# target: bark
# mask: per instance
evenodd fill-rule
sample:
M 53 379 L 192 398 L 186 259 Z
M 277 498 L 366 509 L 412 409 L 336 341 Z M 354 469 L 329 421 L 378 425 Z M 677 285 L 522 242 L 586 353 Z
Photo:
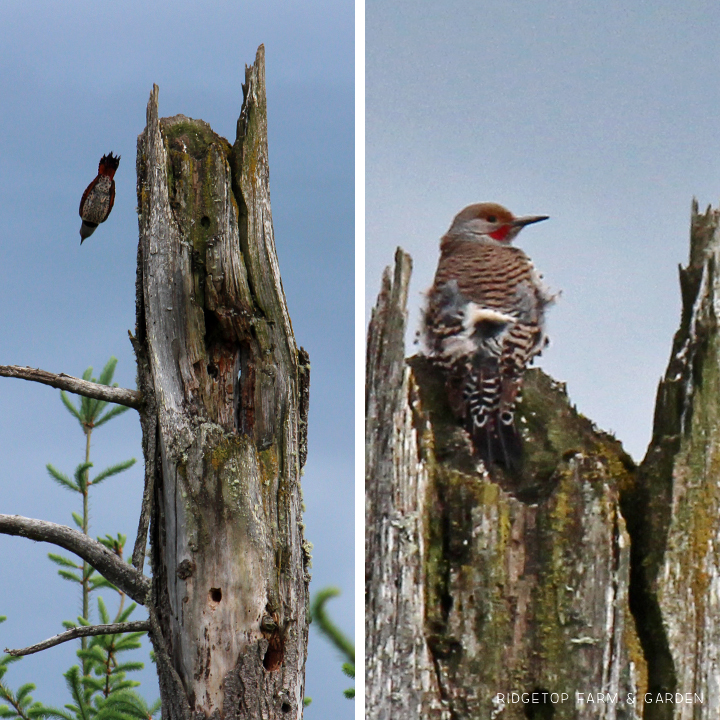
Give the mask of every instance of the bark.
M 379 299 L 373 314 L 368 335 L 366 405 L 366 614 L 366 712 L 368 718 L 421 718 L 440 707 L 438 686 L 424 632 L 425 600 L 425 543 L 423 518 L 429 472 L 419 437 L 426 428 L 416 425 L 417 386 L 404 360 L 404 341 L 405 307 L 412 264 L 409 256 L 398 249 L 393 279 L 386 269 Z
M 164 717 L 283 718 L 302 716 L 307 635 L 307 594 L 309 558 L 301 520 L 300 474 L 306 451 L 308 359 L 296 346 L 282 288 L 274 243 L 269 197 L 264 52 L 261 45 L 254 65 L 246 69 L 243 106 L 234 145 L 215 134 L 205 122 L 181 116 L 159 119 L 157 86 L 149 98 L 146 130 L 139 136 L 137 160 L 139 225 L 136 332 L 133 341 L 138 361 L 138 387 L 146 402 L 140 413 L 147 474 L 143 516 L 149 515 L 153 588 L 150 610 L 151 636 L 157 655 Z M 140 563 L 144 547 L 139 538 L 133 560 Z
M 683 306 L 680 327 L 675 336 L 668 369 L 658 388 L 652 441 L 641 466 L 637 483 L 625 497 L 624 512 L 638 541 L 636 546 L 634 611 L 638 620 L 638 629 L 659 688 L 663 686 L 675 692 L 701 696 L 704 702 L 678 705 L 673 710 L 656 704 L 646 717 L 704 720 L 720 716 L 720 483 L 720 343 L 717 320 L 720 291 L 720 248 L 719 211 L 709 208 L 701 215 L 693 202 L 689 261 L 686 268 L 680 268 L 680 282 Z

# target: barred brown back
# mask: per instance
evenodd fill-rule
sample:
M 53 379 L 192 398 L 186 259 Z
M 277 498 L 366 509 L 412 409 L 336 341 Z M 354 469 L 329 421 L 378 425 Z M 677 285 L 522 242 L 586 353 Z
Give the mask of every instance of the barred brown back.
M 459 290 L 468 301 L 505 312 L 514 310 L 516 289 L 522 283 L 533 283 L 533 265 L 523 251 L 518 248 L 496 242 L 471 240 L 449 239 L 442 242 L 441 249 L 441 256 L 435 277 L 434 289 L 453 279 L 457 281 Z

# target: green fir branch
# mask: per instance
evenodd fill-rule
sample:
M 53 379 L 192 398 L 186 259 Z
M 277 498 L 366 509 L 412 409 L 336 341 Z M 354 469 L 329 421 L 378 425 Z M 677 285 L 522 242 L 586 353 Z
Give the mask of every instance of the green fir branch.
M 135 649 L 139 649 L 141 645 L 140 639 L 146 634 L 143 630 L 138 632 L 126 633 L 117 636 L 117 640 L 115 642 L 115 650 L 118 652 L 122 652 Z M 137 669 L 143 669 L 141 667 Z
M 82 419 L 79 411 L 72 402 L 65 391 L 61 390 L 60 392 L 62 401 L 68 411 L 79 421 L 82 427 Z
M 80 668 L 76 665 L 70 668 L 64 675 L 68 689 L 73 700 L 75 701 L 76 705 L 67 704 L 63 707 L 73 712 L 78 720 L 90 720 L 91 718 L 93 709 L 89 702 L 91 694 L 86 692 L 81 680 Z
M 119 663 L 114 666 L 114 672 L 130 672 L 139 671 L 144 668 L 144 663 L 137 661 L 131 661 L 124 663 Z M 138 643 L 124 649 L 136 649 L 141 647 L 141 643 Z M 117 651 L 121 650 L 118 646 Z
M 104 538 L 97 537 L 98 541 L 111 551 L 115 553 L 118 557 L 122 558 L 124 549 L 127 539 L 126 535 L 118 533 L 116 537 L 106 534 Z
M 78 465 L 75 470 L 74 475 L 79 491 L 85 493 L 87 486 L 88 469 L 94 466 L 92 462 L 87 461 Z
M 99 615 L 101 619 L 102 624 L 110 624 L 110 617 L 105 604 L 102 597 L 98 597 L 97 602 Z
M 108 404 L 109 402 L 94 398 L 89 400 L 89 404 L 87 426 L 88 429 L 94 429 L 96 419 Z M 94 377 L 91 381 L 98 382 Z
M 81 649 L 76 652 L 77 656 L 91 665 L 96 666 L 96 673 L 99 675 L 104 675 L 104 666 L 106 662 L 106 654 L 101 647 L 92 644 L 86 649 Z M 112 634 L 104 637 L 113 638 Z M 84 682 L 88 676 L 83 676 L 83 680 Z
M 123 612 L 119 614 L 115 622 L 126 622 L 137 607 L 137 603 L 131 603 Z
M 89 589 L 91 592 L 100 589 L 105 588 L 117 591 L 119 592 L 116 587 L 105 578 L 101 576 L 93 577 L 89 582 Z
M 31 683 L 26 683 L 19 688 L 16 694 L 16 698 L 19 703 L 22 703 L 29 695 L 29 694 L 35 690 L 35 685 Z
M 23 720 L 37 720 L 48 716 L 46 708 L 39 702 L 34 702 L 30 693 L 35 690 L 35 685 L 31 683 L 26 683 L 15 693 L 3 683 L 2 679 L 7 671 L 9 664 L 18 661 L 22 658 L 5 655 L 0 658 L 0 718 Z M 0 616 L 0 623 L 5 620 L 5 616 Z
M 50 706 L 44 706 L 44 713 L 41 717 L 48 718 L 55 718 L 58 720 L 76 720 L 75 716 L 57 708 Z
M 312 620 L 317 623 L 318 629 L 333 645 L 345 655 L 348 661 L 343 663 L 341 667 L 344 674 L 354 679 L 355 675 L 355 654 L 354 645 L 330 619 L 326 611 L 325 606 L 329 599 L 340 595 L 340 589 L 333 587 L 329 587 L 317 592 L 312 602 L 310 610 Z M 342 692 L 346 698 L 351 699 L 355 698 L 355 688 L 348 688 Z
M 132 459 L 118 463 L 107 468 L 101 472 L 94 478 L 90 481 L 89 485 L 96 485 L 108 478 L 123 472 L 133 466 L 136 462 L 136 458 L 130 458 Z
M 114 694 L 108 698 L 107 705 L 135 720 L 148 720 L 158 714 L 161 709 L 161 699 L 156 700 L 152 705 L 148 705 L 146 701 L 136 693 L 120 691 Z
M 85 396 L 80 396 L 80 411 L 81 421 L 84 430 L 87 434 L 88 424 L 90 421 L 92 404 L 94 400 Z M 82 377 L 83 380 L 95 382 L 95 380 L 92 376 L 92 367 L 88 367 Z
M 102 384 L 107 386 L 111 384 L 113 379 L 114 373 L 118 362 L 117 357 L 111 356 L 104 367 L 102 371 L 98 380 L 98 383 Z
M 131 408 L 129 406 L 117 405 L 113 405 L 102 417 L 98 417 L 94 423 L 94 427 L 97 428 L 114 418 L 125 412 Z
M 81 569 L 77 562 L 69 558 L 53 553 L 48 553 L 48 558 L 53 562 L 61 566 L 76 569 Z
M 120 654 L 140 648 L 143 632 L 96 635 L 90 639 L 87 648 L 78 650 L 77 655 L 82 660 L 85 671 L 82 681 L 86 689 L 93 695 L 100 695 L 106 699 L 118 692 L 128 690 L 139 685 L 138 681 L 127 679 L 127 673 L 141 670 L 144 666 L 142 662 L 120 660 Z M 108 608 L 100 596 L 97 601 L 98 614 L 103 624 L 108 624 L 110 620 Z M 136 608 L 136 604 L 132 603 L 129 607 L 119 612 L 115 622 L 125 622 Z M 113 716 L 108 720 L 119 720 Z
M 344 674 L 350 678 L 355 679 L 355 667 L 354 663 L 345 662 L 341 667 Z M 355 695 L 355 687 L 344 689 L 343 693 L 346 698 L 350 699 L 354 699 Z
M 93 399 L 89 405 L 88 415 L 86 421 L 90 427 L 96 427 L 106 420 L 99 422 L 99 417 L 103 410 L 110 404 L 106 401 L 97 399 Z M 93 381 L 103 385 L 110 386 L 117 363 L 117 358 L 111 356 L 97 380 L 93 378 Z
M 325 606 L 328 600 L 341 594 L 340 589 L 333 587 L 329 587 L 322 590 L 318 591 L 311 605 L 311 616 L 313 621 L 317 623 L 318 629 L 353 665 L 355 661 L 355 652 L 354 645 L 334 623 L 330 619 L 325 608 Z
M 75 573 L 66 570 L 60 569 L 62 570 L 58 570 L 58 575 L 62 578 L 69 581 L 77 583 L 82 585 L 83 581 L 81 577 Z
M 82 492 L 81 488 L 77 485 L 66 475 L 55 468 L 52 464 L 47 463 L 46 468 L 51 478 L 62 487 L 77 492 Z

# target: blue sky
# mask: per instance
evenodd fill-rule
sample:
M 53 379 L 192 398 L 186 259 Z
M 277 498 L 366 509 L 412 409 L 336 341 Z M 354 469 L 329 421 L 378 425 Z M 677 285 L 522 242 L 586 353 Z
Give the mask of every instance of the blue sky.
M 458 211 L 472 202 L 497 201 L 519 214 L 548 214 L 551 220 L 524 230 L 516 243 L 528 253 L 551 287 L 563 293 L 547 319 L 551 343 L 538 364 L 567 386 L 572 402 L 603 429 L 615 431 L 634 458 L 641 460 L 650 437 L 657 382 L 664 372 L 681 309 L 676 266 L 687 261 L 691 199 L 696 195 L 702 208 L 720 198 L 720 47 L 712 39 L 720 20 L 720 5 L 700 0 L 680 4 L 663 0 L 646 3 L 619 0 L 597 3 L 568 0 L 487 0 L 480 4 L 467 0 L 420 4 L 406 0 L 367 0 L 366 13 L 366 310 L 374 303 L 383 267 L 391 263 L 395 246 L 403 246 L 414 258 L 408 350 L 417 351 L 412 342 L 425 290 L 431 285 L 438 256 L 438 241 Z
M 283 282 L 297 341 L 309 351 L 312 365 L 309 455 L 303 482 L 307 536 L 314 544 L 313 589 L 337 584 L 344 594 L 328 606 L 339 625 L 350 634 L 353 628 L 353 380 L 354 174 L 354 8 L 352 2 L 185 2 L 61 3 L 10 1 L 0 4 L 0 216 L 3 228 L 0 238 L 0 364 L 20 364 L 79 375 L 91 364 L 98 373 L 111 354 L 120 358 L 115 379 L 124 387 L 135 387 L 134 359 L 126 332 L 134 327 L 134 291 L 137 239 L 135 151 L 152 83 L 160 85 L 160 116 L 180 113 L 204 120 L 232 142 L 241 106 L 245 64 L 253 63 L 258 44 L 265 43 L 272 209 Z M 76 500 L 48 480 L 44 465 L 49 462 L 69 474 L 84 457 L 84 435 L 62 405 L 57 390 L 15 380 L 0 379 L 0 511 L 70 524 Z M 26 645 L 54 634 L 80 610 L 74 587 L 58 578 L 46 555 L 51 546 L 0 536 L 0 612 L 9 618 L 0 628 L 0 647 Z M 96 490 L 91 509 L 91 535 L 123 532 L 134 538 L 141 494 L 142 471 L 141 463 Z M 354 706 L 340 694 L 351 682 L 340 673 L 338 655 L 312 632 L 306 686 L 315 703 L 306 711 L 306 718 L 351 718 Z M 111 217 L 80 248 L 78 206 L 83 189 L 95 175 L 100 156 L 112 150 L 123 157 L 116 176 L 117 196 Z M 14 688 L 29 680 L 39 685 L 34 697 L 58 706 L 67 701 L 62 674 L 76 659 L 69 643 L 15 664 L 6 679 Z M 133 410 L 94 433 L 92 455 L 96 470 L 132 456 L 142 460 L 139 422 Z M 141 677 L 147 698 L 157 697 L 154 669 L 149 663 Z

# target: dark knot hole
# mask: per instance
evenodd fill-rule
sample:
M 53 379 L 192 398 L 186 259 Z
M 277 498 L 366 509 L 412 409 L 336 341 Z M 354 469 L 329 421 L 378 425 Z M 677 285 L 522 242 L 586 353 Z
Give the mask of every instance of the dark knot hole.
M 555 713 L 555 708 L 551 697 L 558 695 L 542 687 L 536 687 L 531 691 L 530 695 L 532 702 L 525 705 L 524 710 L 525 717 L 529 720 L 552 720 Z

